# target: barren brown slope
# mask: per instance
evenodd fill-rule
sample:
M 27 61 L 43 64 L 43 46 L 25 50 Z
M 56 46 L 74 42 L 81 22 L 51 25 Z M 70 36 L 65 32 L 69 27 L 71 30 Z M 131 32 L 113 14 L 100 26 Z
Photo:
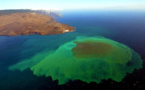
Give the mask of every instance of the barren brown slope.
M 47 15 L 45 15 L 34 13 L 15 13 L 8 15 L 4 15 L 0 16 L 0 35 L 6 35 L 10 36 L 21 35 L 29 35 L 34 34 L 47 35 L 62 34 L 62 33 L 74 31 L 74 27 L 64 24 L 59 23 L 53 18 Z

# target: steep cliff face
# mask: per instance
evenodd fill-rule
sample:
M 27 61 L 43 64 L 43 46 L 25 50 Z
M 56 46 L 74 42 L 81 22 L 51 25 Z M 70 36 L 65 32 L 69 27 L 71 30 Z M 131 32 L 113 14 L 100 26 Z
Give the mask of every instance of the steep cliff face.
M 74 27 L 70 26 L 66 24 L 62 24 L 57 22 L 56 21 L 55 19 L 47 15 L 44 15 L 36 13 L 26 12 L 28 13 L 15 13 L 8 15 L 1 15 L 0 18 L 0 35 L 6 35 L 10 36 L 21 35 L 29 35 L 33 34 L 48 35 L 61 34 L 65 32 L 67 29 L 69 33 L 70 32 L 74 31 Z
M 39 14 L 48 15 L 55 18 L 57 17 L 61 17 L 63 16 L 59 13 L 54 11 L 44 10 L 32 10 L 32 12 L 39 13 Z

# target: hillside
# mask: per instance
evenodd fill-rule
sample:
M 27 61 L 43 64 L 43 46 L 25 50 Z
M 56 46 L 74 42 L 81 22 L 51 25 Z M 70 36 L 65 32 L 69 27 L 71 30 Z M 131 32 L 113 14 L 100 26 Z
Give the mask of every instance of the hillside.
M 29 35 L 34 34 L 47 35 L 62 34 L 62 33 L 74 31 L 74 27 L 72 27 L 66 24 L 63 24 L 56 22 L 56 20 L 52 17 L 48 15 L 44 15 L 33 12 L 22 12 L 20 13 L 15 13 L 5 14 L 1 14 L 0 19 L 0 35 L 6 35 L 10 36 L 21 35 Z

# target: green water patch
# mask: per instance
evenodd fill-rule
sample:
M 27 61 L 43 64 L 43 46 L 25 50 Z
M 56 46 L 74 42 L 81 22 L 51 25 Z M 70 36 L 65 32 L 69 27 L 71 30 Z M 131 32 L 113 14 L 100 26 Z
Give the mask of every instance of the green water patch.
M 67 42 L 75 39 L 79 34 L 75 32 L 70 32 L 72 33 L 68 33 L 56 35 L 49 35 L 43 36 L 39 35 L 35 35 L 21 36 L 26 39 L 28 40 L 23 44 L 23 51 L 21 53 L 21 60 L 26 60 L 24 59 L 30 58 L 34 56 L 38 53 L 40 52 L 47 51 L 45 52 L 52 50 L 56 50 L 58 47 Z
M 34 75 L 41 76 L 45 75 L 47 77 L 52 77 L 52 80 L 58 80 L 59 85 L 67 83 L 70 80 L 80 80 L 88 83 L 93 82 L 99 83 L 103 80 L 105 79 L 106 80 L 111 79 L 117 82 L 121 82 L 123 78 L 128 74 L 126 73 L 132 73 L 135 69 L 139 69 L 142 68 L 142 61 L 140 55 L 131 49 L 127 46 L 115 41 L 106 38 L 100 37 L 78 37 L 76 39 L 61 45 L 57 50 L 50 52 L 41 52 L 37 54 L 31 59 L 23 60 L 23 61 L 9 67 L 9 70 L 20 70 L 22 71 L 28 68 L 32 71 Z

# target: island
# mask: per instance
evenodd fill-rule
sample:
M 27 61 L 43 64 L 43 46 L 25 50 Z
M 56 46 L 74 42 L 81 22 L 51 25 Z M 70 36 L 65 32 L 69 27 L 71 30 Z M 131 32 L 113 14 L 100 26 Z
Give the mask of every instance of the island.
M 70 32 L 74 31 L 74 27 L 70 26 L 69 25 L 60 23 L 55 20 L 55 18 L 50 16 L 51 15 L 46 15 L 38 13 L 32 12 L 20 12 L 22 13 L 17 12 L 16 13 L 6 14 L 0 15 L 0 35 L 6 36 L 10 36 L 25 35 L 31 35 L 35 34 L 44 35 L 51 35 L 60 34 L 68 32 Z

